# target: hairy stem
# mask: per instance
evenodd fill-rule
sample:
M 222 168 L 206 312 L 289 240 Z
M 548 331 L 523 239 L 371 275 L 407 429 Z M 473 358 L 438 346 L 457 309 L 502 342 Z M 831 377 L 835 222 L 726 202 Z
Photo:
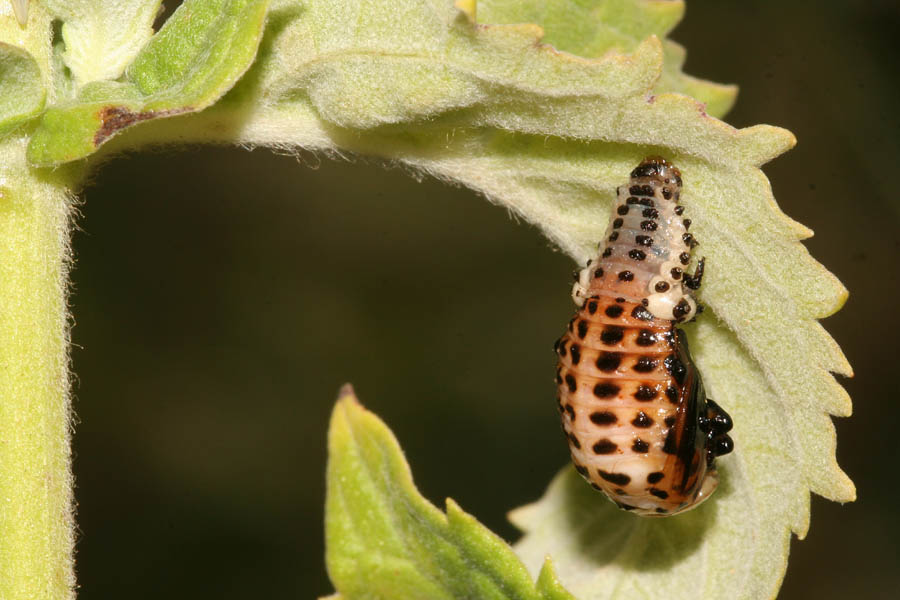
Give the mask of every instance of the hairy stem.
M 0 145 L 0 330 L 0 598 L 6 600 L 43 598 L 55 600 L 74 596 L 73 558 L 72 479 L 70 465 L 70 410 L 68 376 L 68 334 L 65 297 L 68 253 L 68 224 L 71 207 L 64 173 L 43 177 L 30 171 L 24 162 L 24 138 Z

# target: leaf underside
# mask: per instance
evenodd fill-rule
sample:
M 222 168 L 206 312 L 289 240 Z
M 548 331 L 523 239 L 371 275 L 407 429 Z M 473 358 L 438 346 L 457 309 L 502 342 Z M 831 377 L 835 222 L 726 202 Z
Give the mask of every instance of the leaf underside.
M 700 246 L 693 254 L 706 259 L 706 276 L 698 297 L 707 310 L 686 331 L 709 394 L 734 417 L 735 452 L 719 461 L 723 484 L 710 502 L 683 516 L 651 521 L 621 513 L 566 471 L 552 483 L 543 500 L 514 512 L 511 519 L 526 533 L 516 549 L 533 573 L 552 554 L 562 583 L 580 600 L 666 594 L 670 598 L 769 598 L 776 593 L 785 569 L 791 531 L 802 537 L 808 529 L 810 491 L 841 503 L 855 499 L 854 486 L 836 464 L 834 428 L 828 415 L 850 415 L 850 399 L 830 373 L 853 374 L 839 348 L 816 320 L 838 310 L 847 292 L 799 243 L 812 232 L 781 213 L 760 166 L 795 145 L 788 131 L 764 125 L 737 130 L 717 119 L 732 103 L 735 89 L 694 79 L 682 73 L 683 51 L 664 38 L 683 14 L 683 2 L 654 0 L 459 1 L 395 0 L 273 0 L 254 65 L 223 99 L 204 111 L 126 131 L 107 146 L 109 153 L 165 140 L 229 142 L 380 156 L 470 187 L 540 228 L 549 239 L 583 265 L 606 228 L 616 189 L 643 157 L 655 153 L 673 161 L 684 175 L 682 200 Z M 118 105 L 148 107 L 148 98 L 161 98 L 154 111 L 187 104 L 175 89 L 216 91 L 198 95 L 210 104 L 243 70 L 211 86 L 202 71 L 156 69 L 167 53 L 152 52 L 153 40 L 126 71 L 124 82 L 96 82 L 81 89 L 79 99 L 121 97 Z M 98 144 L 72 144 L 73 132 L 96 136 L 93 103 L 80 101 L 45 113 L 28 154 L 35 164 L 54 165 L 90 154 Z M 346 599 L 380 597 L 361 588 L 338 588 Z M 156 47 L 182 51 L 162 30 Z M 439 516 L 422 533 L 440 538 Z M 259 8 L 259 3 L 219 0 L 219 4 Z M 237 32 L 230 12 L 219 25 Z M 240 48 L 255 47 L 256 38 L 247 33 Z M 421 541 L 426 558 L 430 541 Z

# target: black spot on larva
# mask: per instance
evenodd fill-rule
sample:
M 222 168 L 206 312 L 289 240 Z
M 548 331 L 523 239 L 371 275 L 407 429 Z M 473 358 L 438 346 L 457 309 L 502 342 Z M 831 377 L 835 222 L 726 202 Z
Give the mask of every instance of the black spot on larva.
M 627 215 L 629 211 L 629 206 L 627 205 L 621 205 L 617 207 L 617 213 L 620 215 Z
M 631 422 L 632 425 L 639 428 L 647 428 L 653 425 L 654 423 L 653 419 L 648 416 L 647 414 L 640 410 L 635 417 Z
M 653 319 L 652 314 L 642 306 L 635 306 L 631 313 L 631 316 L 639 320 L 648 321 Z
M 595 314 L 596 311 L 598 307 L 598 303 L 596 301 L 592 300 L 592 301 L 588 302 L 587 309 L 588 307 L 588 311 L 591 315 Z
M 562 383 L 562 379 L 560 369 L 557 369 L 556 375 L 555 379 L 557 384 L 561 384 Z
M 647 477 L 647 482 L 651 484 L 655 484 L 662 480 L 665 476 L 663 472 L 652 472 Z
M 637 235 L 635 238 L 635 243 L 648 247 L 652 246 L 653 241 L 651 236 L 643 235 Z
M 682 269 L 678 268 L 679 267 L 675 267 L 671 269 L 670 273 L 673 279 L 678 280 L 680 279 L 683 273 Z
M 624 222 L 622 218 L 616 218 L 613 222 L 613 228 L 620 228 L 623 224 Z
M 666 426 L 670 427 L 674 425 L 677 419 L 675 415 L 670 415 L 670 416 L 665 417 L 664 422 Z
M 630 505 L 622 503 L 618 503 L 618 506 L 622 509 L 628 511 L 635 510 L 637 507 Z
M 649 488 L 649 493 L 661 499 L 667 499 L 669 495 L 666 491 L 655 488 Z
M 640 193 L 645 196 L 653 196 L 654 194 L 654 190 L 652 186 L 650 185 L 644 184 L 646 185 L 642 185 L 640 189 Z
M 618 297 L 614 300 L 618 303 L 623 303 L 625 302 L 625 298 L 621 297 Z
M 647 298 L 643 298 L 641 301 L 641 305 L 645 307 L 649 306 L 649 301 Z
M 664 514 L 668 513 L 668 510 L 666 508 L 658 507 L 654 511 L 660 514 Z
M 639 249 L 631 249 L 628 254 L 629 257 L 635 260 L 642 261 L 646 259 L 646 253 Z
M 619 231 L 615 231 L 609 236 L 608 241 L 613 242 L 617 240 L 619 236 Z
M 573 375 L 567 374 L 564 379 L 565 382 L 568 387 L 570 392 L 575 392 L 577 388 L 577 383 Z
M 656 284 L 654 288 L 656 292 L 663 293 L 669 290 L 670 286 L 667 282 L 663 281 L 661 281 Z
M 624 332 L 623 328 L 616 326 L 607 326 L 602 332 L 600 337 L 602 342 L 607 345 L 613 345 L 621 342 L 624 336 Z
M 640 453 L 647 453 L 649 450 L 649 444 L 641 439 L 636 439 L 631 447 L 633 452 Z
M 649 219 L 655 219 L 659 217 L 658 211 L 654 208 L 645 208 L 642 212 L 642 216 Z
M 618 318 L 622 313 L 624 309 L 620 306 L 613 304 L 615 305 L 609 305 L 605 310 L 605 314 L 609 317 L 614 318 Z
M 657 397 L 658 393 L 657 388 L 642 384 L 638 386 L 638 387 L 633 395 L 633 397 L 639 401 L 643 401 L 644 402 L 652 400 Z
M 598 473 L 601 478 L 614 484 L 619 485 L 626 485 L 632 480 L 628 475 L 621 473 L 612 473 L 602 470 L 598 469 Z
M 565 410 L 568 414 L 571 421 L 575 421 L 575 415 L 573 406 L 570 404 L 566 404 L 565 406 Z
M 693 244 L 694 240 L 693 235 L 690 233 L 685 233 L 682 235 L 682 239 L 684 243 L 690 246 Z
M 683 219 L 682 223 L 685 228 L 686 229 L 687 229 L 691 226 L 692 222 L 692 220 L 690 219 Z
M 579 338 L 584 339 L 587 333 L 589 325 L 587 321 L 583 320 L 579 320 L 577 327 L 577 331 Z
M 675 379 L 679 385 L 683 385 L 685 376 L 687 372 L 685 365 L 674 354 L 667 356 L 664 360 L 664 364 L 666 369 Z M 574 345 L 572 349 L 574 353 Z
M 634 371 L 642 373 L 646 373 L 652 371 L 657 368 L 658 364 L 658 360 L 645 356 L 643 356 L 638 359 L 633 367 Z
M 620 488 L 616 488 L 613 490 L 614 494 L 620 495 L 624 495 L 627 493 L 624 489 Z
M 666 395 L 670 402 L 677 404 L 679 400 L 679 393 L 677 388 L 670 386 L 666 390 Z
M 567 351 L 566 347 L 567 341 L 563 340 L 561 344 L 558 344 L 557 351 L 560 356 L 565 357 L 567 353 Z
M 674 210 L 674 211 L 676 215 L 680 216 L 682 215 L 684 211 L 684 207 L 682 206 L 676 206 Z
M 637 185 L 634 185 L 629 187 L 629 193 L 633 195 L 636 195 L 641 193 L 641 186 Z M 635 177 L 634 172 L 632 172 L 632 177 Z
M 560 402 L 558 402 L 558 408 L 560 413 L 564 413 L 565 412 L 563 404 Z
M 690 260 L 690 256 L 688 252 L 684 252 L 679 255 L 679 259 L 682 264 L 685 265 L 689 264 Z
M 580 361 L 581 356 L 580 353 L 580 346 L 573 343 L 570 348 L 571 361 L 573 365 L 577 365 Z
M 598 491 L 603 491 L 603 488 L 597 484 L 593 482 L 590 482 L 591 487 Z
M 603 252 L 601 256 L 604 258 L 610 257 L 612 253 L 612 249 L 610 248 L 606 248 Z
M 567 436 L 572 447 L 576 448 L 577 449 L 581 449 L 581 445 L 579 441 L 575 435 L 571 433 L 567 433 Z
M 616 444 L 610 440 L 605 438 L 596 442 L 592 447 L 593 452 L 598 455 L 605 454 L 609 454 L 614 452 L 619 448 Z
M 574 464 L 574 466 L 577 472 L 581 475 L 585 477 L 589 477 L 589 472 L 587 468 L 580 464 Z
M 594 386 L 593 391 L 594 395 L 599 398 L 609 398 L 617 396 L 620 390 L 620 386 L 610 383 L 598 383 Z
M 632 281 L 634 278 L 634 274 L 628 270 L 624 270 L 618 273 L 618 279 L 622 281 Z
M 657 231 L 658 225 L 655 221 L 649 220 L 645 220 L 640 223 L 641 229 L 645 231 Z
M 594 270 L 593 275 L 594 278 L 602 278 L 604 274 L 604 273 L 603 269 L 598 267 L 598 268 Z
M 628 198 L 627 197 L 626 204 L 630 205 L 639 203 L 639 199 L 636 197 L 632 196 Z
M 607 411 L 603 411 L 601 412 L 595 412 L 591 413 L 590 418 L 591 422 L 597 425 L 609 425 L 617 423 L 617 417 L 613 412 Z
M 635 340 L 636 344 L 643 347 L 654 345 L 657 341 L 657 337 L 651 330 L 647 329 L 642 329 L 638 334 Z
M 668 188 L 663 188 L 662 190 L 662 194 L 664 198 L 664 199 L 668 200 L 671 199 L 672 195 L 672 190 Z
M 675 436 L 675 432 L 674 428 L 671 428 L 666 436 L 665 441 L 663 447 L 663 452 L 667 454 L 677 454 L 677 448 Z
M 684 298 L 672 309 L 673 316 L 676 320 L 680 319 L 690 313 L 691 309 L 690 305 Z
M 611 372 L 616 370 L 619 366 L 621 362 L 622 356 L 619 352 L 601 352 L 596 362 L 598 369 L 604 372 Z

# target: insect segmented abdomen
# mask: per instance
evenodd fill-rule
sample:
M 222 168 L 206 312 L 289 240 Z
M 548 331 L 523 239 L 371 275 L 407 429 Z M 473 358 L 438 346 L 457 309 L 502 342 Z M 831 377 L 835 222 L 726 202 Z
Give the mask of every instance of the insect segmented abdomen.
M 598 248 L 598 255 L 578 274 L 572 296 L 580 308 L 555 347 L 560 359 L 557 372 L 560 411 L 575 467 L 593 486 L 609 495 L 621 507 L 643 515 L 669 515 L 688 510 L 709 497 L 717 484 L 714 458 L 731 450 L 730 418 L 717 404 L 706 398 L 700 375 L 692 361 L 685 336 L 674 324 L 696 315 L 696 304 L 688 290 L 698 288 L 702 274 L 702 259 L 693 275 L 685 272 L 695 243 L 679 201 L 682 181 L 678 170 L 662 158 L 647 158 L 632 172 L 630 182 L 618 189 L 618 200 L 605 238 Z

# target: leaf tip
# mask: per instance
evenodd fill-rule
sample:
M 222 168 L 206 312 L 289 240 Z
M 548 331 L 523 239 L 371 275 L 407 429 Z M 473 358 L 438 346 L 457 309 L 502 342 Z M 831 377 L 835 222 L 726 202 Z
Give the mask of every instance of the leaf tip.
M 354 402 L 359 404 L 359 402 L 352 384 L 348 382 L 342 385 L 338 393 L 338 402 Z

